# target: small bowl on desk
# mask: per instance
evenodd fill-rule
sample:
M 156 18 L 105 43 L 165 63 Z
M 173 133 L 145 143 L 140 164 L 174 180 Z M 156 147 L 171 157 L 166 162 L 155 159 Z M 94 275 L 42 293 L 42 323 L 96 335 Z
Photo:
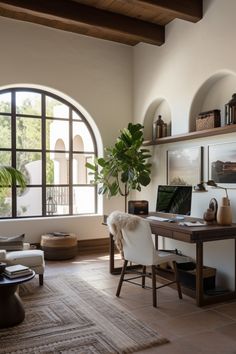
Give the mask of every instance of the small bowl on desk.
M 0 262 L 0 275 L 3 274 L 4 271 L 7 265 L 6 263 Z

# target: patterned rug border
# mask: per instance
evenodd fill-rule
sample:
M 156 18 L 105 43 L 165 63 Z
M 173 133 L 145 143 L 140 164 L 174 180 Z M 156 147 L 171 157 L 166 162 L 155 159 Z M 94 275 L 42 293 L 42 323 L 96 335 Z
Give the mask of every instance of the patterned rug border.
M 26 318 L 20 325 L 0 330 L 1 354 L 50 353 L 76 353 L 84 354 L 88 353 L 109 354 L 126 354 L 167 343 L 170 341 L 161 336 L 149 326 L 135 317 L 132 313 L 124 308 L 120 303 L 114 304 L 114 298 L 108 294 L 95 288 L 86 281 L 75 274 L 63 275 L 58 277 L 46 275 L 43 287 L 39 287 L 36 279 L 21 286 L 20 293 L 26 312 Z

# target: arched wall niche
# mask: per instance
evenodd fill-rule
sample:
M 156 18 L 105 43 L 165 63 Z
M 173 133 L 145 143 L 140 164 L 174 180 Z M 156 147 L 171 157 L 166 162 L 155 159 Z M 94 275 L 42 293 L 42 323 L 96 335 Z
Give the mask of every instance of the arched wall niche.
M 157 120 L 159 115 L 161 115 L 165 123 L 167 123 L 168 128 L 167 135 L 171 135 L 171 112 L 170 107 L 166 99 L 164 98 L 157 98 L 150 104 L 147 110 L 145 115 L 143 124 L 144 126 L 144 139 L 147 140 L 151 140 L 152 138 L 152 129 L 153 123 Z
M 189 121 L 189 132 L 196 131 L 196 119 L 199 113 L 216 109 L 219 109 L 221 112 L 221 126 L 225 126 L 225 105 L 232 98 L 232 94 L 236 92 L 236 73 L 227 70 L 223 70 L 216 73 L 206 80 L 200 87 L 197 91 L 193 99 L 190 110 Z

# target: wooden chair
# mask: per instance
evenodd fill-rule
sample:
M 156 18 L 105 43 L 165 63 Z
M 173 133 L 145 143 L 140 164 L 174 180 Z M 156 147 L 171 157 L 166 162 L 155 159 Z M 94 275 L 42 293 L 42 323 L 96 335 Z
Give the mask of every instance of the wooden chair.
M 176 265 L 176 260 L 179 256 L 168 252 L 155 250 L 150 226 L 147 220 L 141 218 L 137 226 L 134 230 L 130 230 L 126 227 L 122 227 L 123 242 L 124 262 L 118 286 L 116 296 L 119 297 L 121 291 L 122 285 L 124 281 L 140 285 L 145 289 L 145 278 L 148 277 L 152 279 L 152 290 L 153 306 L 157 308 L 157 301 L 156 290 L 174 283 L 176 283 L 179 298 L 182 299 L 182 293 L 178 277 L 178 271 Z M 156 284 L 156 274 L 157 266 L 167 262 L 172 262 L 175 276 L 175 280 L 169 282 L 157 287 Z M 143 266 L 142 272 L 134 271 L 136 270 L 127 271 L 128 262 L 139 264 Z M 125 275 L 131 272 L 135 272 L 136 276 L 125 278 Z M 132 280 L 142 278 L 141 284 L 138 284 Z M 146 271 L 149 265 L 151 268 L 151 273 Z M 130 215 L 131 219 L 134 216 Z

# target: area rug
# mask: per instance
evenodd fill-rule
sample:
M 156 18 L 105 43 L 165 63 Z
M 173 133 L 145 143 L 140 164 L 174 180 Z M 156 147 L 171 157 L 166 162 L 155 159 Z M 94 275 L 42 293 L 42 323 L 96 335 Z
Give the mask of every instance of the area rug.
M 77 275 L 65 277 L 58 276 L 45 278 L 44 286 L 39 287 L 37 279 L 20 286 L 20 294 L 24 304 L 26 315 L 25 319 L 20 325 L 0 330 L 0 353 L 23 354 L 53 353 L 104 354 L 129 353 L 169 342 L 145 324 L 138 320 L 123 307 L 115 303 L 114 298 L 92 287 L 85 281 L 76 276 Z

